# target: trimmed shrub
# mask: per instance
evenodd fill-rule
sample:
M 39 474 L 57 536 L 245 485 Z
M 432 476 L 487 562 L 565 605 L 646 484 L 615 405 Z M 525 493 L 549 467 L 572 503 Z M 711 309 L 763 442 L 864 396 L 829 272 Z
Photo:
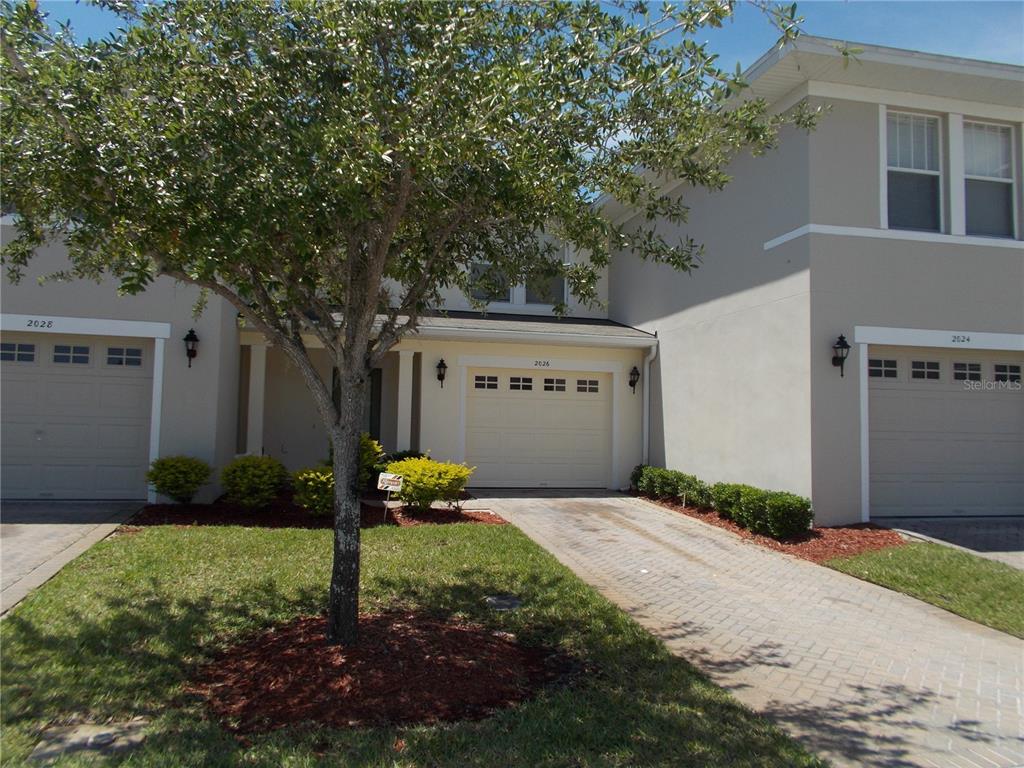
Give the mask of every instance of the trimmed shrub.
M 733 509 L 733 520 L 740 525 L 755 533 L 766 534 L 767 512 L 766 503 L 769 492 L 749 486 L 740 486 L 738 494 L 738 500 Z
M 358 480 L 358 488 L 365 488 L 376 479 L 375 467 L 385 455 L 382 445 L 365 432 L 360 435 L 360 466 Z
M 281 462 L 269 456 L 242 456 L 232 461 L 222 470 L 221 480 L 229 500 L 251 509 L 267 507 L 288 483 L 288 473 Z
M 798 535 L 807 531 L 813 521 L 813 513 L 809 499 L 790 493 L 777 491 L 768 493 L 765 502 L 765 510 L 766 518 L 765 527 L 768 535 L 778 539 L 783 539 Z
M 690 506 L 704 508 L 711 506 L 711 492 L 709 486 L 695 476 L 675 471 L 676 496 Z
M 634 491 L 639 491 L 639 485 L 640 481 L 649 465 L 639 464 L 632 470 L 630 477 L 630 489 Z
M 321 517 L 330 517 L 333 513 L 334 487 L 333 471 L 328 468 L 309 468 L 295 472 L 292 476 L 292 484 L 294 492 L 293 500 L 300 506 L 314 516 Z
M 209 481 L 212 470 L 207 463 L 197 458 L 186 456 L 170 456 L 155 459 L 146 475 L 146 480 L 162 495 L 170 498 L 176 502 L 185 504 L 190 503 L 198 489 Z
M 390 463 L 387 468 L 388 472 L 401 475 L 403 479 L 403 489 L 396 494 L 398 498 L 415 509 L 427 509 L 435 501 L 454 502 L 458 500 L 472 473 L 475 469 L 462 464 L 439 462 L 426 457 L 406 459 Z
M 721 516 L 734 521 L 736 509 L 739 503 L 742 490 L 751 486 L 733 483 L 717 483 L 712 485 L 710 490 L 712 506 Z
M 378 459 L 373 468 L 373 479 L 375 480 L 377 475 L 388 470 L 388 465 L 410 458 L 423 458 L 428 457 L 428 453 L 410 450 L 399 451 L 389 454 L 384 454 Z
M 631 476 L 631 484 L 640 494 L 658 499 L 674 498 L 696 507 L 705 507 L 711 505 L 711 493 L 708 485 L 694 476 L 677 471 L 642 465 L 637 465 Z

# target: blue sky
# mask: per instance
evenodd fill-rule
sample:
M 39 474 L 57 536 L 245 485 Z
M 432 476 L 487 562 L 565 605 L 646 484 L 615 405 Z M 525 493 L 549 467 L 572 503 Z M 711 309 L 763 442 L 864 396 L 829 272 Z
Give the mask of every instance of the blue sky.
M 859 42 L 1024 65 L 1024 0 L 805 0 L 798 3 L 798 12 L 805 18 L 804 31 L 810 34 Z M 712 30 L 706 39 L 730 69 L 739 61 L 743 67 L 749 66 L 776 40 L 774 31 L 759 12 L 749 6 L 741 5 L 734 19 L 721 30 Z M 70 21 L 79 38 L 102 37 L 115 27 L 109 14 L 73 0 L 43 0 L 39 3 L 54 21 Z

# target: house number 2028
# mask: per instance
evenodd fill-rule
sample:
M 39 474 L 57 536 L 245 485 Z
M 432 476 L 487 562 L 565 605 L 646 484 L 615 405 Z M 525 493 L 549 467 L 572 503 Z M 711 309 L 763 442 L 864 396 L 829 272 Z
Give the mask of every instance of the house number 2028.
M 550 367 L 551 364 L 549 360 L 534 360 L 534 367 Z
M 49 328 L 53 327 L 54 321 L 52 320 L 42 320 L 35 319 L 31 320 L 26 320 L 26 327 L 33 328 Z

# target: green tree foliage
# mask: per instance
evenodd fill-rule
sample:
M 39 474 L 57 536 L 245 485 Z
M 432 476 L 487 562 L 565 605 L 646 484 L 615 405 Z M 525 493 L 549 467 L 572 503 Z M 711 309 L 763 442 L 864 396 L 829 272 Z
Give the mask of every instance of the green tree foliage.
M 740 75 L 724 69 L 698 39 L 728 19 L 734 4 L 706 0 L 658 5 L 641 2 L 357 2 L 160 0 L 102 0 L 124 18 L 125 28 L 103 41 L 77 42 L 69 30 L 52 32 L 33 1 L 4 2 L 0 19 L 3 53 L 0 59 L 0 194 L 18 210 L 17 238 L 4 245 L 8 275 L 16 280 L 38 246 L 60 240 L 71 257 L 66 277 L 114 276 L 126 293 L 138 293 L 161 275 L 195 285 L 226 300 L 292 360 L 304 378 L 334 445 L 335 533 L 329 628 L 333 641 L 355 641 L 358 593 L 359 511 L 355 491 L 366 388 L 371 370 L 449 286 L 470 287 L 469 263 L 490 262 L 493 274 L 516 280 L 564 275 L 573 294 L 586 303 L 597 300 L 597 276 L 619 248 L 688 271 L 701 251 L 694 241 L 666 239 L 656 225 L 686 220 L 685 196 L 661 192 L 666 179 L 715 190 L 727 182 L 724 166 L 738 151 L 768 149 L 785 121 L 809 124 L 810 114 L 771 115 L 761 100 L 743 98 Z M 603 194 L 641 210 L 628 232 L 605 220 L 594 203 Z M 325 348 L 338 374 L 340 403 L 309 358 L 310 340 Z M 762 6 L 787 39 L 796 33 L 795 10 Z M 552 243 L 562 241 L 589 255 L 589 262 L 564 266 Z

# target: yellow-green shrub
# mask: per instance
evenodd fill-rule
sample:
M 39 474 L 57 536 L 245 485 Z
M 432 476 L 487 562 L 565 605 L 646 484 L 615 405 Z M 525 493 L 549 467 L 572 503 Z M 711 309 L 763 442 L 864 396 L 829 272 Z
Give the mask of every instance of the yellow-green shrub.
M 427 509 L 434 501 L 454 501 L 458 500 L 475 468 L 462 464 L 439 462 L 426 457 L 409 458 L 389 464 L 386 471 L 403 476 L 402 490 L 396 494 L 399 499 L 416 509 Z
M 248 508 L 260 508 L 268 506 L 286 485 L 288 480 L 288 472 L 281 462 L 269 456 L 242 456 L 232 461 L 222 470 L 221 480 L 229 500 Z
M 294 472 L 292 479 L 294 502 L 315 516 L 327 517 L 333 515 L 334 486 L 333 471 L 328 468 L 310 468 Z
M 186 456 L 169 456 L 155 459 L 146 475 L 146 479 L 161 495 L 166 496 L 179 503 L 189 503 L 198 489 L 208 481 L 212 470 L 207 463 L 197 458 Z

